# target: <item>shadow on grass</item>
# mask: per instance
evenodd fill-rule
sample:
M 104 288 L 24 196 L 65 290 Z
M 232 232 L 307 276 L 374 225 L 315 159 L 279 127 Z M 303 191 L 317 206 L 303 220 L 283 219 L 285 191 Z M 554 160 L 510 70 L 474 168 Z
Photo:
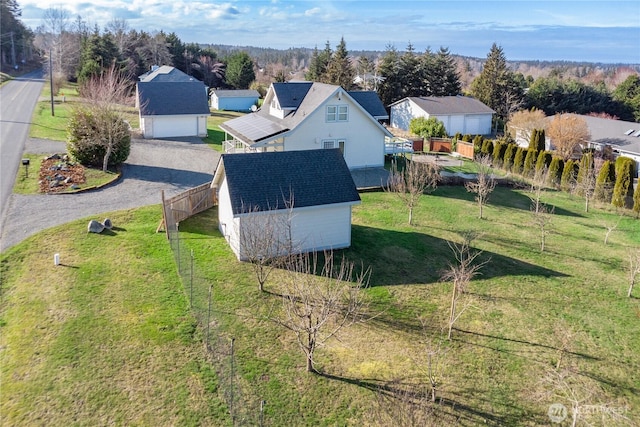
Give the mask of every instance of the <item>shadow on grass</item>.
M 350 248 L 341 251 L 348 259 L 358 265 L 370 266 L 372 271 L 370 286 L 379 286 L 434 283 L 440 280 L 441 272 L 446 269 L 453 258 L 449 245 L 450 241 L 417 232 L 402 232 L 355 225 L 352 228 L 352 244 Z M 567 277 L 566 274 L 492 252 L 484 251 L 477 262 L 489 261 L 481 270 L 481 279 L 488 279 L 496 277 L 513 276 Z
M 320 376 L 329 380 L 342 382 L 369 390 L 386 399 L 390 399 L 392 403 L 390 415 L 408 415 L 401 413 L 405 410 L 411 411 L 410 406 L 414 406 L 414 410 L 424 410 L 427 404 L 432 408 L 435 422 L 443 415 L 452 417 L 459 422 L 464 421 L 474 424 L 511 425 L 517 425 L 526 420 L 534 421 L 534 418 L 527 418 L 522 409 L 511 404 L 502 404 L 505 414 L 496 414 L 496 402 L 490 402 L 486 399 L 481 399 L 483 392 L 478 390 L 471 392 L 472 396 L 464 396 L 469 399 L 486 401 L 492 409 L 491 413 L 465 403 L 453 396 L 436 396 L 436 402 L 431 402 L 428 395 L 425 391 L 425 384 L 419 382 L 411 382 L 399 380 L 390 381 L 371 378 L 363 379 L 339 376 L 321 372 L 315 372 Z
M 496 186 L 495 190 L 490 195 L 488 201 L 488 205 L 498 206 L 508 208 L 530 211 L 532 201 L 529 197 L 517 191 L 511 186 Z M 450 198 L 467 201 L 475 203 L 475 195 L 465 190 L 463 186 L 440 186 L 436 191 L 432 193 L 432 197 L 439 197 Z M 573 217 L 583 217 L 583 215 L 564 209 L 549 203 L 547 206 L 554 209 L 554 214 L 559 215 Z

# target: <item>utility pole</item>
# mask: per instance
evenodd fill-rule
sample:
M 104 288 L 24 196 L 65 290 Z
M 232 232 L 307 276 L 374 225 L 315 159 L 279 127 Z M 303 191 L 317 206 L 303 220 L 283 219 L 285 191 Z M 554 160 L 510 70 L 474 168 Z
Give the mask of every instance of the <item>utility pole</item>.
M 16 57 L 15 53 L 14 36 L 14 32 L 12 31 L 10 32 L 11 44 L 11 48 L 12 64 L 14 69 L 16 69 Z
M 54 108 L 54 93 L 53 89 L 54 87 L 53 82 L 52 61 L 52 52 L 50 47 L 49 52 L 49 70 L 50 84 L 50 88 L 51 96 L 50 94 L 51 106 L 51 115 L 55 117 Z

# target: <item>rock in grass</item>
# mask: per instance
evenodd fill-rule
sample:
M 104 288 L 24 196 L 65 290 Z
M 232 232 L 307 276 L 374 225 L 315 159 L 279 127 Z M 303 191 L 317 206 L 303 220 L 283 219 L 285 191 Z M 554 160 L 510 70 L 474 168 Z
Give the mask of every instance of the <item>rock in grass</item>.
M 91 220 L 88 225 L 88 232 L 97 233 L 101 233 L 105 228 L 105 226 L 101 223 L 97 221 L 93 220 Z

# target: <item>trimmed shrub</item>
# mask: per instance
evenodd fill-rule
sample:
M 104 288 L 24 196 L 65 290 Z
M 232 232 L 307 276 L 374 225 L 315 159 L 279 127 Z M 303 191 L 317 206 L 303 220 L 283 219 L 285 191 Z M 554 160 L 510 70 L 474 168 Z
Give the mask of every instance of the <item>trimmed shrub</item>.
M 544 129 L 534 129 L 531 134 L 529 144 L 529 149 L 534 149 L 538 151 L 545 151 L 545 133 Z
M 552 158 L 552 154 L 548 151 L 540 151 L 537 158 L 535 167 L 536 173 L 542 172 L 546 166 L 547 170 L 550 166 L 550 165 Z
M 512 143 L 507 143 L 506 146 L 503 157 L 502 161 L 503 169 L 507 170 L 507 171 L 511 170 L 511 166 L 512 166 L 517 146 L 516 145 Z
M 549 167 L 548 176 L 548 183 L 554 186 L 558 186 L 560 184 L 563 173 L 564 167 L 564 162 L 562 158 L 555 156 L 553 156 L 550 163 Z
M 522 175 L 526 177 L 530 177 L 534 175 L 535 169 L 535 165 L 537 158 L 538 154 L 535 149 L 527 149 L 525 159 L 523 164 L 523 168 Z
M 472 142 L 473 139 L 470 134 L 464 134 L 462 138 L 462 141 L 467 142 Z
M 577 193 L 580 197 L 584 195 L 584 191 L 583 184 L 585 179 L 585 175 L 588 171 L 594 167 L 593 154 L 592 152 L 586 152 L 580 157 L 579 167 L 576 180 L 577 186 Z
M 480 153 L 484 140 L 483 136 L 478 135 L 473 139 L 474 153 L 476 154 Z M 455 134 L 457 139 L 462 139 L 457 137 L 460 134 Z
M 507 147 L 506 144 L 503 143 L 497 140 L 493 142 L 493 166 L 498 167 L 502 166 L 503 162 L 504 155 Z
M 577 173 L 577 162 L 572 160 L 568 160 L 564 165 L 563 171 L 561 177 L 560 186 L 562 190 L 567 191 L 571 191 L 574 186 Z
M 514 157 L 513 163 L 512 166 L 511 171 L 516 174 L 521 174 L 523 170 L 523 168 L 525 157 L 525 150 L 521 147 L 517 147 Z
M 632 208 L 633 192 L 634 160 L 627 157 L 620 156 L 616 159 L 615 168 L 615 172 L 616 178 L 611 202 L 614 206 Z
M 638 217 L 640 214 L 640 183 L 638 183 L 634 192 L 633 199 L 633 210 L 636 214 Z
M 121 164 L 126 161 L 130 153 L 131 137 L 128 124 L 114 113 L 104 112 L 96 113 L 87 109 L 78 109 L 73 112 L 69 121 L 68 130 L 67 152 L 70 156 L 83 165 L 90 166 L 102 167 L 108 144 L 104 127 L 109 125 L 112 130 L 111 134 L 120 136 L 113 142 L 112 149 L 108 161 L 108 165 L 113 166 Z
M 614 163 L 608 160 L 605 160 L 602 165 L 596 179 L 596 187 L 594 196 L 596 200 L 608 203 L 611 202 L 613 188 L 615 180 L 615 172 Z
M 487 139 L 483 141 L 481 151 L 482 154 L 491 156 L 493 153 L 493 141 L 489 139 Z

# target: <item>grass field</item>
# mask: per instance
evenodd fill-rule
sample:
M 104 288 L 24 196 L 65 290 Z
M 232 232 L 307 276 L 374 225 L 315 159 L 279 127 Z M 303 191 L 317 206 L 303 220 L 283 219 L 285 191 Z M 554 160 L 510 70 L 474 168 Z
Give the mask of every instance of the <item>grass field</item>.
M 617 221 L 618 214 L 606 206 L 584 214 L 582 200 L 560 192 L 548 192 L 543 200 L 555 207 L 552 232 L 547 238 L 547 251 L 540 253 L 525 191 L 497 187 L 480 222 L 473 199 L 462 187 L 442 187 L 423 200 L 414 214 L 415 226 L 407 226 L 407 212 L 392 193 L 363 193 L 363 203 L 354 209 L 352 247 L 340 252 L 353 261 L 372 268 L 369 290 L 371 321 L 352 327 L 318 351 L 316 362 L 323 375 L 307 374 L 294 337 L 265 319 L 280 306 L 278 294 L 284 273 L 279 271 L 266 283 L 267 293 L 260 293 L 250 266 L 238 262 L 217 229 L 215 208 L 179 224 L 184 244 L 193 251 L 198 278 L 214 289 L 213 319 L 221 335 L 235 339 L 237 366 L 245 404 L 255 407 L 265 399 L 264 425 L 403 425 L 402 418 L 410 412 L 400 389 L 418 393 L 426 381 L 427 342 L 440 343 L 437 351 L 439 388 L 432 425 L 551 425 L 547 413 L 551 403 L 571 404 L 563 393 L 571 390 L 582 399 L 584 419 L 595 425 L 637 425 L 640 421 L 640 293 L 626 299 L 628 283 L 625 273 L 627 254 L 640 247 L 640 220 L 624 216 L 604 247 L 605 225 Z M 1 373 L 0 414 L 11 425 L 49 424 L 231 425 L 218 377 L 203 355 L 200 330 L 196 328 L 165 237 L 154 233 L 161 212 L 158 207 L 109 214 L 117 228 L 109 235 L 86 235 L 84 220 L 42 232 L 2 254 Z M 455 325 L 452 341 L 441 340 L 448 313 L 451 283 L 439 281 L 440 273 L 452 259 L 448 242 L 459 242 L 464 231 L 481 232 L 474 245 L 488 262 L 462 298 L 469 307 Z M 548 381 L 559 360 L 568 373 L 566 388 Z M 613 422 L 604 412 L 615 410 L 627 418 Z M 64 266 L 53 267 L 53 253 L 60 253 Z

